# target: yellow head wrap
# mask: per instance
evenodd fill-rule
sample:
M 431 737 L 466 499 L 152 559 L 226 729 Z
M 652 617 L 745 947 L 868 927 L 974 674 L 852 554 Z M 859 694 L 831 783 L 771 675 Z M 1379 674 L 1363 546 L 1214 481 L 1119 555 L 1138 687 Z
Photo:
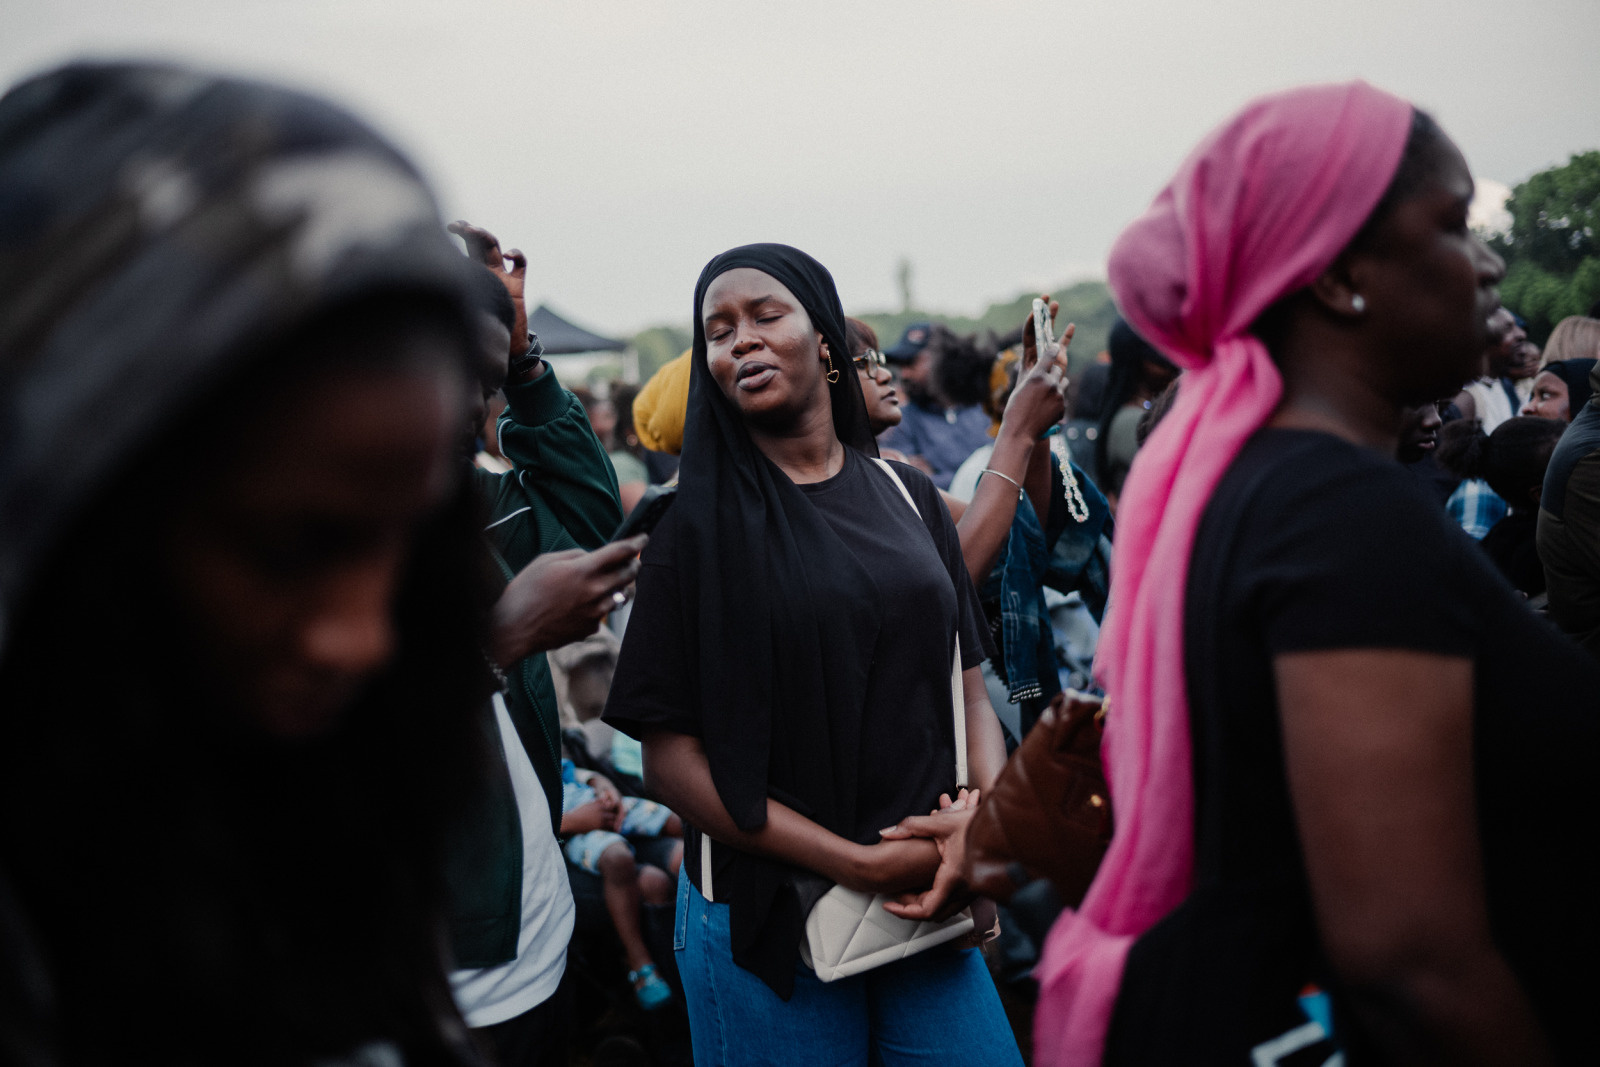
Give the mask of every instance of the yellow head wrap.
M 682 447 L 690 377 L 690 350 L 685 353 L 663 365 L 643 386 L 634 401 L 633 408 L 634 427 L 640 442 L 647 450 L 679 455 Z

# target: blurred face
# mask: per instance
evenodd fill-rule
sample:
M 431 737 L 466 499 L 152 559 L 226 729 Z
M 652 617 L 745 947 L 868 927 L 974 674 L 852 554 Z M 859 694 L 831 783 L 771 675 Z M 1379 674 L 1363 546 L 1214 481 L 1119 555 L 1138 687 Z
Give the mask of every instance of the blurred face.
M 748 423 L 774 430 L 785 429 L 819 408 L 831 410 L 823 351 L 825 342 L 794 295 L 774 277 L 753 268 L 736 268 L 719 275 L 708 287 L 701 310 L 707 346 L 707 367 L 718 387 Z M 844 370 L 845 355 L 836 356 L 835 369 Z
M 587 722 L 600 717 L 607 701 L 613 673 L 610 664 L 604 661 L 582 663 L 570 673 L 568 681 L 568 699 L 578 722 Z
M 1515 363 L 1527 336 L 1507 308 L 1501 307 L 1491 315 L 1489 326 L 1495 340 L 1489 354 L 1489 374 L 1496 377 L 1507 375 Z
M 1544 371 L 1535 376 L 1531 398 L 1522 408 L 1520 415 L 1535 416 L 1569 423 L 1571 418 L 1569 389 L 1565 381 L 1557 375 L 1549 371 Z
M 1507 376 L 1517 381 L 1533 378 L 1538 372 L 1542 356 L 1542 352 L 1539 345 L 1525 338 L 1520 344 L 1506 372 Z
M 1452 143 L 1440 136 L 1424 151 L 1425 175 L 1417 192 L 1395 205 L 1362 248 L 1347 253 L 1351 282 L 1367 303 L 1365 322 L 1377 360 L 1372 372 L 1401 403 L 1415 405 L 1449 394 L 1479 375 L 1484 353 L 1499 339 L 1490 332 L 1489 317 L 1498 307 L 1497 285 L 1505 265 L 1469 229 L 1466 217 L 1474 186 L 1463 157 Z
M 933 354 L 929 347 L 924 346 L 911 361 L 895 363 L 896 374 L 908 398 L 917 403 L 932 403 L 935 399 L 932 383 Z
M 479 381 L 467 414 L 467 428 L 464 432 L 463 448 L 470 456 L 475 450 L 481 429 L 488 417 L 490 401 L 504 385 L 508 374 L 510 331 L 495 315 L 480 312 L 478 316 L 479 345 L 476 351 L 475 372 Z M 483 439 L 487 440 L 493 437 L 492 431 Z
M 1438 432 L 1442 425 L 1439 409 L 1445 401 L 1423 403 L 1404 410 L 1397 450 L 1397 458 L 1402 462 L 1415 462 L 1434 450 L 1437 445 Z
M 609 400 L 598 400 L 591 406 L 586 408 L 586 414 L 595 433 L 602 443 L 609 447 L 616 428 L 617 421 L 615 409 Z
M 459 465 L 460 432 L 473 390 L 449 364 L 447 342 L 417 337 L 399 343 L 412 349 L 404 365 L 376 370 L 339 369 L 312 375 L 269 399 L 239 427 L 219 475 L 193 491 L 174 517 L 169 565 L 180 606 L 192 625 L 207 678 L 253 727 L 280 738 L 312 737 L 335 727 L 366 681 L 389 662 L 396 645 L 395 602 L 418 526 L 451 495 Z

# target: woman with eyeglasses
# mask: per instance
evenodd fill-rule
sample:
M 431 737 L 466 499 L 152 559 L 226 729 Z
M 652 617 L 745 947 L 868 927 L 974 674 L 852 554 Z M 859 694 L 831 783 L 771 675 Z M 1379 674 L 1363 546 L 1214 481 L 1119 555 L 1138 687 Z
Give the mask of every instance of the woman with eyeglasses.
M 852 362 L 859 377 L 872 433 L 875 437 L 901 422 L 900 397 L 884 357 L 878 349 L 878 339 L 872 326 L 851 316 L 846 322 Z M 890 456 L 886 453 L 885 458 L 904 459 L 897 454 Z

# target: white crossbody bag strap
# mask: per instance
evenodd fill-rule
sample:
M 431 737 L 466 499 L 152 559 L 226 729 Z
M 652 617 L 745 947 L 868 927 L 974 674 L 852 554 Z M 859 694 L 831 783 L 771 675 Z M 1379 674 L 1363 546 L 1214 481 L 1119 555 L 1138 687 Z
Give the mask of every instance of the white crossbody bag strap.
M 951 702 L 953 717 L 953 732 L 955 751 L 956 781 L 958 787 L 964 787 L 968 782 L 967 748 L 964 687 L 962 679 L 960 638 L 958 629 L 952 654 L 951 681 Z M 874 462 L 889 476 L 913 511 L 921 519 L 921 513 L 904 483 L 888 462 L 880 458 L 874 458 Z
M 712 839 L 702 830 L 700 834 L 701 842 L 700 854 L 701 890 L 705 898 L 709 901 L 714 900 L 712 861 Z

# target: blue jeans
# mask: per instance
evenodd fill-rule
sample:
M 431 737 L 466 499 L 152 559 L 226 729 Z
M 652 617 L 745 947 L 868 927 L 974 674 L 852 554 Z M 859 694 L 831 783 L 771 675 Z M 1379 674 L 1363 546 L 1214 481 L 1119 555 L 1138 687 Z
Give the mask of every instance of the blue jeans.
M 690 1021 L 696 1067 L 920 1066 L 927 1067 L 1022 1067 L 1020 1054 L 979 950 L 940 947 L 857 976 L 824 983 L 798 961 L 793 996 L 786 1003 L 758 978 L 733 962 L 727 905 L 708 902 L 680 871 L 674 945 Z

